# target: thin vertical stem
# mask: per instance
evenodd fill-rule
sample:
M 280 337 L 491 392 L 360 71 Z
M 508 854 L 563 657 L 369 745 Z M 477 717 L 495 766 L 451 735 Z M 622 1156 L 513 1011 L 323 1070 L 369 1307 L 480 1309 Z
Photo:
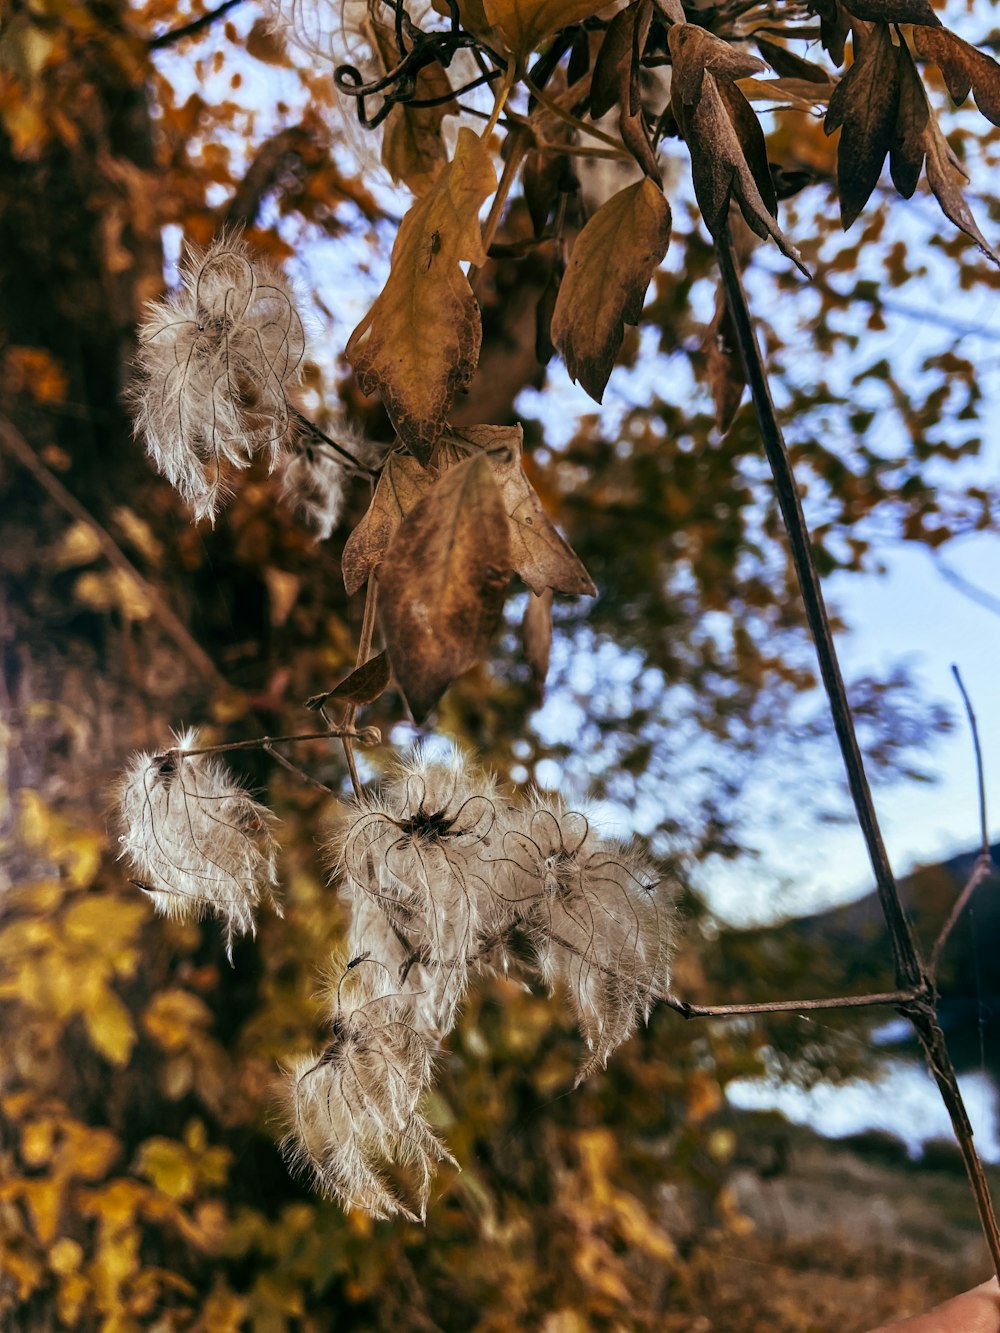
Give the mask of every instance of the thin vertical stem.
M 891 937 L 897 984 L 900 989 L 918 988 L 926 980 L 913 932 L 902 905 L 885 848 L 859 746 L 792 467 L 777 418 L 729 231 L 726 227 L 716 244 L 723 284 L 752 395 L 767 458 L 770 463 L 809 625 L 812 633 L 855 808 L 875 877 L 878 894 Z
M 777 418 L 728 227 L 715 239 L 722 281 L 751 391 L 767 458 L 774 476 L 776 491 L 808 620 L 814 641 L 855 808 L 875 875 L 879 898 L 890 936 L 899 990 L 915 989 L 918 998 L 900 1005 L 900 1010 L 913 1025 L 952 1122 L 974 1196 L 983 1233 L 989 1247 L 996 1272 L 1000 1275 L 1000 1234 L 987 1183 L 953 1065 L 936 1014 L 932 981 L 920 957 L 889 863 L 863 763 L 791 463 Z
M 377 590 L 377 576 L 373 571 L 368 579 L 362 625 L 356 662 L 356 667 L 362 666 L 369 659 L 376 620 Z M 360 795 L 362 787 L 357 770 L 351 737 L 344 736 L 343 741 L 344 751 L 355 796 Z M 350 704 L 345 713 L 342 727 L 345 732 L 353 729 L 358 705 Z

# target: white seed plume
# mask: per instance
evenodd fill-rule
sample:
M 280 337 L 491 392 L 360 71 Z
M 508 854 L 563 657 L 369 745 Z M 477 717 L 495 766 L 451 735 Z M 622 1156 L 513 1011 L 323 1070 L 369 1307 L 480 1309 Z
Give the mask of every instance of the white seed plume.
M 579 1071 L 577 1083 L 605 1064 L 612 1053 L 648 1017 L 655 998 L 668 990 L 675 921 L 671 897 L 661 879 L 636 848 L 600 839 L 584 815 L 566 808 L 560 798 L 536 797 L 523 812 L 519 829 L 508 834 L 504 846 L 518 869 L 519 911 L 534 945 L 540 975 L 551 989 L 566 992 L 591 1055 Z
M 418 1110 L 418 1102 L 429 1085 L 432 1071 L 432 1045 L 414 1026 L 411 1004 L 398 990 L 387 966 L 363 955 L 343 967 L 333 996 L 331 1041 L 319 1055 L 300 1060 L 291 1068 L 287 1107 L 288 1131 L 282 1148 L 293 1167 L 303 1171 L 323 1193 L 381 1219 L 400 1214 L 414 1221 L 424 1219 L 434 1163 L 454 1160 Z M 402 1168 L 409 1174 L 417 1211 L 408 1208 L 386 1178 L 386 1168 Z
M 227 953 L 231 961 L 234 936 L 255 932 L 255 908 L 267 902 L 281 915 L 276 896 L 276 844 L 271 831 L 274 816 L 263 806 L 253 800 L 219 760 L 207 755 L 184 756 L 181 751 L 199 749 L 199 735 L 194 729 L 176 737 L 176 749 L 157 756 L 145 753 L 134 756 L 119 788 L 122 855 L 130 860 L 138 882 L 159 912 L 172 917 L 201 917 L 209 913 L 224 922 Z
M 321 541 L 329 538 L 337 526 L 342 511 L 347 473 L 344 465 L 329 448 L 309 442 L 297 441 L 283 459 L 281 465 L 281 496 L 302 518 Z
M 190 250 L 182 267 L 182 289 L 165 301 L 150 304 L 139 332 L 138 379 L 131 392 L 137 428 L 155 465 L 193 508 L 196 516 L 213 518 L 231 488 L 230 473 L 248 467 L 258 454 L 267 456 L 272 469 L 290 428 L 286 394 L 297 382 L 305 347 L 304 333 L 290 286 L 284 276 L 250 254 L 245 242 L 231 236 L 216 241 L 204 252 Z
M 353 904 L 352 940 L 399 969 L 398 978 L 420 997 L 416 1000 L 420 1024 L 439 1037 L 451 1030 L 473 966 L 492 951 L 507 932 L 511 917 L 506 898 L 497 891 L 507 807 L 492 779 L 467 763 L 457 750 L 444 760 L 432 759 L 418 749 L 379 793 L 362 795 L 336 830 L 330 847 Z

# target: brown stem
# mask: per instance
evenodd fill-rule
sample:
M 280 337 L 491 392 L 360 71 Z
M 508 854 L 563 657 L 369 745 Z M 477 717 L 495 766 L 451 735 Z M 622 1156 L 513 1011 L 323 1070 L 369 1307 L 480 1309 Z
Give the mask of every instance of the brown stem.
M 0 444 L 31 474 L 42 489 L 75 521 L 84 525 L 94 536 L 102 553 L 112 567 L 133 581 L 150 607 L 153 617 L 174 642 L 197 672 L 218 691 L 228 691 L 230 687 L 209 656 L 193 638 L 188 630 L 156 589 L 146 581 L 107 531 L 42 461 L 31 446 L 9 420 L 0 418 Z
M 482 243 L 484 253 L 488 251 L 498 228 L 502 212 L 522 161 L 530 144 L 530 134 L 519 127 L 512 130 L 507 137 L 507 157 L 490 210 L 482 227 Z M 470 285 L 475 287 L 475 281 L 480 269 L 475 265 L 470 265 L 467 276 Z
M 197 35 L 239 4 L 242 0 L 223 0 L 222 4 L 207 12 L 191 22 L 168 31 L 150 40 L 149 45 L 150 50 L 162 49 L 173 45 L 188 37 Z
M 344 446 L 325 433 L 300 410 L 288 403 L 288 412 L 301 426 L 344 459 L 344 461 L 357 471 L 374 479 L 378 479 L 381 471 L 369 467 L 361 462 Z
M 890 935 L 899 989 L 920 989 L 926 981 L 910 923 L 906 917 L 884 845 L 859 746 L 792 467 L 770 393 L 768 380 L 751 319 L 730 232 L 727 225 L 716 243 L 722 281 L 754 403 L 765 450 L 774 478 L 777 496 L 787 533 L 808 621 L 812 633 L 855 808 L 875 876 L 878 894 Z
M 377 595 L 377 575 L 373 572 L 368 579 L 362 626 L 355 668 L 362 666 L 369 660 L 376 621 Z M 362 788 L 353 752 L 352 738 L 346 735 L 343 740 L 343 747 L 355 796 L 360 796 Z M 358 706 L 350 703 L 344 714 L 343 727 L 347 730 L 353 728 Z
M 279 752 L 273 749 L 272 744 L 268 743 L 261 748 L 283 767 L 301 780 L 328 795 L 334 795 L 333 790 L 294 764 Z
M 918 995 L 912 991 L 895 991 L 857 996 L 814 999 L 795 1001 L 775 1001 L 744 1004 L 713 1006 L 694 1005 L 670 995 L 660 996 L 661 1001 L 687 1019 L 703 1017 L 720 1017 L 789 1012 L 803 1012 L 884 1005 L 898 1005 L 914 1001 Z
M 715 242 L 721 274 L 766 453 L 773 472 L 778 500 L 788 535 L 805 609 L 814 640 L 856 811 L 875 875 L 880 902 L 890 935 L 899 990 L 916 993 L 914 998 L 899 1005 L 914 1027 L 950 1117 L 962 1155 L 995 1271 L 1000 1275 L 1000 1233 L 984 1173 L 950 1056 L 936 1015 L 931 977 L 922 961 L 889 864 L 859 748 L 793 471 L 774 406 L 727 225 Z
M 174 756 L 183 758 L 211 754 L 217 754 L 257 748 L 267 750 L 273 745 L 311 740 L 337 738 L 357 740 L 364 744 L 378 744 L 382 740 L 377 728 L 367 728 L 357 731 L 352 728 L 344 728 L 317 732 L 303 733 L 273 737 L 267 736 L 246 740 L 190 749 L 175 747 L 162 752 L 153 759 L 159 759 Z
M 977 722 L 974 710 L 957 665 L 953 664 L 951 669 L 962 697 L 966 711 L 972 736 L 976 763 L 979 804 L 981 843 L 981 854 L 988 858 L 990 854 L 983 759 Z

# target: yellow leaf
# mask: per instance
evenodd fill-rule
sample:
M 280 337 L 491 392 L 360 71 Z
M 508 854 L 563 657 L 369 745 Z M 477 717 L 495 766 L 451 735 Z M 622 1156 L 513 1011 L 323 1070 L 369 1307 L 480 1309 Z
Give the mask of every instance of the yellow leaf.
M 460 128 L 454 160 L 443 167 L 430 190 L 405 214 L 393 248 L 390 277 L 371 309 L 352 334 L 345 351 L 365 394 L 379 390 L 396 430 L 413 453 L 425 463 L 456 393 L 467 386 L 478 362 L 481 339 L 481 313 L 459 261 L 485 262 L 478 211 L 497 183 L 489 152 L 471 129 Z
M 59 816 L 47 806 L 37 792 L 22 788 L 18 794 L 20 806 L 19 823 L 19 836 L 28 849 L 44 854 L 47 859 L 65 866 L 74 887 L 87 887 L 96 877 L 104 845 L 103 835 L 87 830 L 82 830 Z
M 52 559 L 55 566 L 60 569 L 66 569 L 90 563 L 101 555 L 101 544 L 92 528 L 83 522 L 78 522 L 73 524 L 64 532 L 53 553 Z
M 77 600 L 93 610 L 102 611 L 118 610 L 127 621 L 143 621 L 152 614 L 152 608 L 145 592 L 133 576 L 123 570 L 113 569 L 102 571 L 87 571 L 78 578 L 74 586 L 74 594 Z
M 80 1267 L 83 1257 L 83 1250 L 81 1245 L 76 1241 L 67 1237 L 62 1237 L 52 1245 L 49 1254 L 50 1267 L 57 1273 L 62 1274 L 72 1273 Z
M 122 1066 L 127 1063 L 136 1039 L 136 1034 L 128 1010 L 115 992 L 106 986 L 102 986 L 97 1001 L 89 1004 L 83 1011 L 83 1016 L 91 1042 L 95 1049 L 113 1064 Z
M 554 308 L 551 332 L 553 341 L 563 355 L 570 376 L 581 383 L 591 397 L 600 402 L 623 337 L 625 323 L 637 324 L 650 278 L 665 255 L 670 237 L 671 211 L 661 189 L 646 177 L 614 195 L 590 218 L 577 239 Z
M 512 52 L 521 57 L 528 55 L 544 38 L 560 29 L 597 13 L 603 6 L 593 0 L 483 0 L 483 8 L 487 21 L 501 29 Z
M 26 1123 L 22 1128 L 21 1147 L 21 1156 L 26 1166 L 33 1167 L 43 1166 L 51 1160 L 53 1154 L 57 1123 L 50 1118 Z
M 41 1243 L 47 1246 L 52 1243 L 57 1233 L 62 1206 L 63 1182 L 59 1177 L 21 1181 L 19 1191 L 21 1197 L 28 1211 L 36 1235 Z
M 196 1169 L 189 1153 L 183 1144 L 166 1138 L 152 1138 L 142 1145 L 136 1166 L 136 1173 L 150 1180 L 155 1187 L 170 1198 L 181 1200 L 188 1198 L 194 1191 L 197 1181 Z
M 208 1026 L 212 1020 L 211 1012 L 201 999 L 190 992 L 178 989 L 169 989 L 157 993 L 142 1018 L 143 1027 L 164 1051 L 177 1052 L 185 1048 L 194 1034 Z
M 117 895 L 92 893 L 73 902 L 63 917 L 62 931 L 67 939 L 117 963 L 122 959 L 126 965 L 133 952 L 127 947 L 134 943 L 148 915 L 148 908 L 141 898 L 125 898 Z
M 89 1181 L 95 1181 L 104 1177 L 122 1149 L 119 1140 L 110 1130 L 88 1126 L 76 1121 L 69 1121 L 63 1125 L 63 1137 L 57 1156 L 57 1170 L 62 1174 Z

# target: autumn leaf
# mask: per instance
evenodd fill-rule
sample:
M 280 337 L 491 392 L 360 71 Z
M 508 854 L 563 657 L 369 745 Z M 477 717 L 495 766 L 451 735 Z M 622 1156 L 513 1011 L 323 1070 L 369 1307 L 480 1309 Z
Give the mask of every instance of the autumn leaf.
M 416 459 L 397 449 L 389 455 L 384 465 L 369 508 L 346 542 L 342 558 L 342 572 L 347 592 L 351 595 L 358 590 L 381 561 L 401 522 L 436 480 L 436 473 L 427 471 Z
M 910 198 L 916 189 L 926 154 L 925 135 L 930 115 L 930 110 L 923 85 L 906 45 L 902 42 L 897 48 L 900 82 L 898 107 L 895 130 L 890 149 L 890 170 L 893 182 L 901 197 Z
M 612 196 L 589 220 L 577 238 L 557 299 L 552 324 L 552 339 L 564 357 L 569 373 L 600 403 L 623 338 L 625 323 L 637 324 L 650 278 L 666 253 L 670 235 L 671 210 L 662 192 L 648 177 Z
M 379 697 L 387 687 L 390 679 L 390 667 L 387 653 L 383 651 L 362 664 L 341 681 L 335 688 L 324 695 L 316 696 L 324 701 L 332 700 L 357 705 L 362 705 L 370 703 Z
M 493 472 L 509 522 L 510 553 L 512 568 L 537 595 L 549 589 L 571 595 L 596 595 L 596 589 L 580 560 L 551 523 L 525 473 L 522 465 L 523 433 L 520 425 L 509 427 L 481 425 L 450 431 L 440 442 L 435 458 L 442 466 L 453 467 L 471 457 L 485 456 Z
M 806 273 L 797 251 L 784 235 L 768 202 L 771 194 L 767 182 L 756 180 L 751 162 L 760 159 L 759 123 L 734 82 L 765 68 L 761 60 L 735 50 L 702 29 L 686 24 L 673 26 L 667 34 L 673 65 L 672 105 L 678 125 L 689 147 L 695 193 L 706 225 L 714 238 L 721 235 L 727 223 L 730 201 L 735 199 L 748 226 L 761 238 L 771 237 L 787 257 Z M 757 126 L 750 138 L 748 114 Z M 723 96 L 720 83 L 730 84 Z M 761 183 L 769 197 L 762 195 Z
M 500 28 L 512 52 L 519 57 L 527 56 L 546 37 L 557 30 L 595 14 L 602 6 L 592 0 L 483 0 L 483 9 L 488 22 Z
M 978 109 L 992 124 L 1000 126 L 1000 63 L 945 28 L 921 28 L 914 31 L 914 46 L 918 55 L 939 66 L 952 99 L 958 104 L 964 102 L 970 91 L 974 92 Z
M 858 51 L 859 35 L 855 29 L 855 62 L 839 82 L 831 98 L 823 128 L 828 135 L 841 127 L 841 136 L 838 148 L 838 189 L 844 230 L 851 226 L 863 209 L 876 185 L 894 137 L 900 93 L 900 72 L 895 48 L 886 24 L 876 24 L 864 38 Z
M 551 589 L 547 589 L 540 595 L 529 593 L 522 623 L 522 639 L 525 659 L 532 671 L 532 676 L 540 695 L 548 673 L 552 636 L 552 609 L 553 595 Z
M 487 459 L 479 454 L 447 470 L 402 523 L 383 562 L 379 578 L 379 610 L 387 648 L 397 680 L 416 722 L 423 721 L 450 683 L 482 657 L 500 618 L 511 571 L 508 523 L 500 492 Z
M 435 102 L 437 105 L 413 105 L 409 102 L 400 102 L 386 122 L 383 137 L 381 160 L 394 181 L 405 183 L 417 196 L 426 193 L 432 186 L 435 173 L 447 159 L 441 128 L 444 117 L 457 111 L 447 73 L 439 62 L 433 61 L 418 70 L 415 77 L 414 102 Z M 383 70 L 387 72 L 399 63 L 394 29 L 381 22 L 371 24 Z
M 903 24 L 926 25 L 939 27 L 942 23 L 932 8 L 929 0 L 847 0 L 843 7 L 853 16 L 867 22 L 881 24 Z
M 404 443 L 417 458 L 426 463 L 456 393 L 467 386 L 478 362 L 482 331 L 479 307 L 459 262 L 466 259 L 481 265 L 485 260 L 477 211 L 496 185 L 496 178 L 488 150 L 470 129 L 461 127 L 454 159 L 442 168 L 431 189 L 405 214 L 393 248 L 389 279 L 374 305 L 351 335 L 345 353 L 364 393 L 380 392 L 390 418 Z
M 924 144 L 926 152 L 926 171 L 928 183 L 944 213 L 954 225 L 975 241 L 983 253 L 995 263 L 1000 265 L 1000 255 L 989 244 L 980 229 L 964 197 L 961 183 L 965 178 L 957 158 L 944 135 L 935 117 L 930 116 L 924 132 Z
M 705 372 L 714 403 L 716 428 L 721 434 L 727 430 L 740 406 L 746 386 L 746 374 L 738 348 L 731 313 L 721 288 L 717 296 L 715 314 L 706 334 L 703 346 L 706 356 Z

